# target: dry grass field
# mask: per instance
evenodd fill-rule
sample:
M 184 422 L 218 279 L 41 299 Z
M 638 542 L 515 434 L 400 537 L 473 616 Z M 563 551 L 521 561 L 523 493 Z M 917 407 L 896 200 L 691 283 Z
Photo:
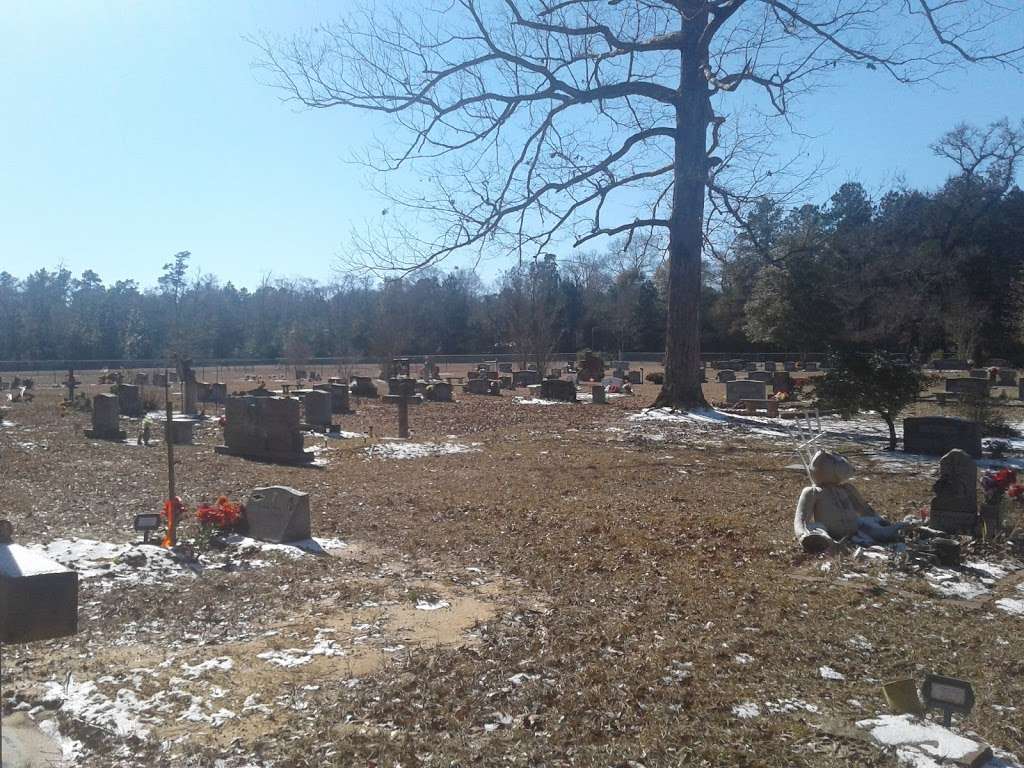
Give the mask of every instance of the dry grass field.
M 1021 571 L 996 580 L 970 599 L 952 596 L 921 575 L 884 560 L 805 557 L 792 540 L 792 512 L 806 477 L 795 465 L 795 442 L 782 426 L 719 424 L 641 416 L 656 388 L 646 385 L 607 404 L 528 404 L 509 391 L 499 398 L 458 394 L 456 404 L 425 403 L 411 408 L 412 444 L 434 444 L 433 454 L 403 459 L 384 453 L 397 426 L 393 405 L 354 399 L 355 415 L 335 417 L 344 430 L 369 436 L 340 439 L 307 436 L 307 446 L 321 446 L 316 467 L 282 467 L 213 453 L 222 431 L 212 418 L 197 429 L 196 445 L 176 448 L 178 491 L 189 508 L 223 494 L 242 501 L 253 486 L 288 485 L 310 493 L 320 554 L 243 542 L 203 557 L 206 567 L 195 574 L 147 549 L 144 557 L 109 559 L 80 584 L 80 633 L 69 639 L 3 648 L 3 711 L 52 720 L 70 757 L 82 766 L 696 766 L 769 768 L 897 766 L 897 757 L 869 741 L 855 722 L 887 712 L 881 683 L 932 671 L 970 679 L 979 703 L 960 727 L 1009 752 L 1024 753 L 1024 616 L 997 608 L 996 600 L 1021 596 Z M 33 403 L 12 405 L 0 435 L 0 510 L 24 545 L 76 538 L 118 545 L 133 541 L 132 515 L 159 510 L 166 495 L 165 447 L 86 440 L 84 412 L 60 413 L 61 392 L 42 377 Z M 891 460 L 880 451 L 882 422 L 856 440 L 839 429 L 826 440 L 860 467 L 856 485 L 875 508 L 896 519 L 928 506 L 935 463 Z M 970 557 L 1011 567 L 1016 563 L 1004 548 L 978 548 Z M 86 395 L 107 390 L 84 373 Z M 131 443 L 138 425 L 123 418 Z

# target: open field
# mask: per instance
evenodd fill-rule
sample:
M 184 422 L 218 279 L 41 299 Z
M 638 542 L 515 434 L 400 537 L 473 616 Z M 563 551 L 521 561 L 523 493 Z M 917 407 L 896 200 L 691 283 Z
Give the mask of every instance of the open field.
M 318 553 L 242 542 L 210 555 L 201 574 L 168 562 L 155 550 L 126 562 L 97 547 L 96 570 L 80 583 L 80 633 L 71 639 L 3 648 L 3 710 L 54 721 L 69 757 L 84 766 L 566 765 L 623 766 L 897 766 L 897 758 L 868 740 L 855 722 L 887 712 L 880 683 L 933 671 L 972 680 L 980 703 L 961 726 L 998 748 L 1024 757 L 1024 616 L 1006 608 L 1024 597 L 1024 566 L 1001 548 L 978 549 L 967 559 L 1000 567 L 997 576 L 910 573 L 883 559 L 805 557 L 792 540 L 792 512 L 806 476 L 796 463 L 791 426 L 762 420 L 714 421 L 642 412 L 657 390 L 646 384 L 604 406 L 524 403 L 522 392 L 496 398 L 458 394 L 456 404 L 426 403 L 410 408 L 411 443 L 433 445 L 414 458 L 394 458 L 395 407 L 353 398 L 354 415 L 334 417 L 353 438 L 307 437 L 307 446 L 319 446 L 318 467 L 283 467 L 214 454 L 221 431 L 212 418 L 196 429 L 196 445 L 176 447 L 179 493 L 189 508 L 223 494 L 241 501 L 254 486 L 288 485 L 311 493 Z M 87 413 L 60 414 L 61 391 L 42 378 L 33 403 L 12 405 L 0 435 L 0 506 L 22 544 L 82 539 L 121 545 L 133 540 L 132 515 L 159 510 L 166 493 L 165 447 L 86 440 Z M 858 487 L 875 509 L 897 520 L 928 506 L 935 460 L 885 454 L 882 421 L 866 415 L 848 422 L 825 420 L 828 444 L 859 466 Z M 107 391 L 86 374 L 85 394 Z M 719 400 L 723 386 L 710 383 L 707 397 Z M 1024 412 L 1007 408 L 1007 420 L 1024 421 Z M 255 385 L 228 378 L 229 391 Z M 132 444 L 136 425 L 122 418 Z

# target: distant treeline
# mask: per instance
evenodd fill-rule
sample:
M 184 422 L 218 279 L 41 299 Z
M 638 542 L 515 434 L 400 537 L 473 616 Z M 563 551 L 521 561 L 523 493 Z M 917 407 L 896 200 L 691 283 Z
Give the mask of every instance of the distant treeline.
M 663 348 L 665 319 L 663 250 L 658 242 L 632 243 L 557 260 L 552 256 L 511 268 L 489 287 L 471 270 L 431 271 L 381 283 L 348 277 L 329 284 L 277 279 L 251 291 L 190 270 L 188 252 L 176 254 L 155 287 L 143 287 L 130 280 L 107 285 L 91 270 L 77 278 L 65 269 L 41 269 L 20 280 L 0 271 L 0 360 L 95 359 L 160 359 L 173 349 L 198 358 L 288 358 L 518 352 L 543 355 L 544 350 L 657 351 Z M 1024 193 L 1013 184 L 1017 154 L 972 164 L 960 156 L 955 175 L 933 193 L 898 187 L 874 201 L 858 183 L 845 184 L 824 204 L 785 210 L 766 201 L 752 211 L 729 246 L 709 257 L 701 323 L 705 350 L 819 351 L 829 346 L 862 346 L 929 353 L 942 350 L 970 359 L 1020 353 L 1021 277 L 1024 272 Z

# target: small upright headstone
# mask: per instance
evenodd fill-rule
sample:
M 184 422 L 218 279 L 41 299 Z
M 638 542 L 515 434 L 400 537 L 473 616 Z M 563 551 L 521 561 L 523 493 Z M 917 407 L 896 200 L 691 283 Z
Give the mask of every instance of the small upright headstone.
M 764 370 L 768 372 L 775 372 L 777 368 L 775 361 L 766 361 L 764 364 Z
M 987 380 L 989 376 L 987 369 L 971 369 L 969 372 L 969 376 L 972 378 L 986 379 Z
M 989 382 L 987 378 L 983 379 L 975 378 L 950 378 L 945 380 L 945 386 L 946 392 L 973 397 L 986 398 L 989 394 Z
M 316 429 L 322 429 L 330 427 L 332 423 L 331 393 L 317 389 L 313 389 L 303 395 L 303 406 L 306 425 Z
M 1000 368 L 998 372 L 998 384 L 1001 386 L 1016 386 L 1018 382 L 1018 376 L 1016 370 L 1009 368 Z
M 752 371 L 747 373 L 747 379 L 751 381 L 755 381 L 767 383 L 773 380 L 773 373 L 768 371 Z
M 178 445 L 193 445 L 195 420 L 188 418 L 174 418 L 171 422 L 171 436 L 173 444 Z
M 95 439 L 124 440 L 127 433 L 119 428 L 119 400 L 117 395 L 100 393 L 93 397 L 92 404 L 92 429 L 85 430 L 85 435 L 89 438 Z
M 631 385 L 638 385 L 642 384 L 642 371 L 638 370 L 629 370 L 627 373 L 627 379 Z
M 904 450 L 909 453 L 913 453 L 937 456 L 943 456 L 953 449 L 958 448 L 974 458 L 981 458 L 981 428 L 976 422 L 950 417 L 906 417 L 904 421 Z
M 142 372 L 136 372 L 134 379 L 134 384 L 137 386 L 144 386 L 149 384 L 149 374 Z
M 535 370 L 522 370 L 513 372 L 513 385 L 516 387 L 525 387 L 531 385 L 540 383 L 540 377 Z
M 378 392 L 372 378 L 368 376 L 355 376 L 350 384 L 350 393 L 355 396 L 359 397 L 378 398 Z
M 720 383 L 725 383 L 735 381 L 736 377 L 734 372 L 730 369 L 720 370 L 717 373 L 717 381 Z
M 816 361 L 806 361 L 804 367 L 804 369 L 809 372 L 815 372 L 819 371 L 819 363 Z
M 120 412 L 124 415 L 134 417 L 142 415 L 142 404 L 139 386 L 123 384 L 116 385 Z
M 796 370 L 796 366 L 795 362 L 791 361 L 786 361 L 782 364 L 783 366 L 783 370 L 787 372 L 793 372 Z
M 939 477 L 933 486 L 934 495 L 930 505 L 930 526 L 951 533 L 973 533 L 977 523 L 977 466 L 974 460 L 961 449 L 953 449 L 942 457 L 939 468 Z
M 758 381 L 744 380 L 726 382 L 726 401 L 731 404 L 739 402 L 743 400 L 766 400 L 766 384 Z
M 332 414 L 347 414 L 350 412 L 349 393 L 349 385 L 340 381 L 339 379 L 329 379 L 327 384 L 319 384 L 314 388 L 329 392 L 331 396 L 331 408 Z
M 601 384 L 594 384 L 592 387 L 592 400 L 593 404 L 605 404 L 607 401 L 605 387 Z
M 452 385 L 444 381 L 434 381 L 427 385 L 423 391 L 427 399 L 434 402 L 452 402 Z
M 577 393 L 576 386 L 572 381 L 560 379 L 545 379 L 540 386 L 540 398 L 548 400 L 555 400 L 567 402 L 577 402 Z
M 254 488 L 245 504 L 244 519 L 248 527 L 248 535 L 258 540 L 276 543 L 285 543 L 309 539 L 311 535 L 310 504 L 309 494 L 284 486 Z

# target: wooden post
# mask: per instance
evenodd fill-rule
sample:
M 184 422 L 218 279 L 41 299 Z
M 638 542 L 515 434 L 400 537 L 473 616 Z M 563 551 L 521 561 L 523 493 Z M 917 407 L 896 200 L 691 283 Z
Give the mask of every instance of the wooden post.
M 68 374 L 67 388 L 68 390 L 68 402 L 73 404 L 74 400 L 75 384 L 74 373 L 74 369 L 69 367 Z
M 169 391 L 169 382 L 165 388 L 165 401 L 166 405 L 165 422 L 165 440 L 167 448 L 168 474 L 168 499 L 172 501 L 176 497 L 175 481 L 173 427 L 172 423 L 173 417 L 173 407 Z M 177 522 L 174 518 L 174 512 L 170 512 L 168 523 L 168 537 L 173 547 L 176 543 L 176 526 Z
M 404 439 L 409 437 L 408 410 L 408 396 L 407 392 L 403 387 L 398 404 L 398 437 Z

